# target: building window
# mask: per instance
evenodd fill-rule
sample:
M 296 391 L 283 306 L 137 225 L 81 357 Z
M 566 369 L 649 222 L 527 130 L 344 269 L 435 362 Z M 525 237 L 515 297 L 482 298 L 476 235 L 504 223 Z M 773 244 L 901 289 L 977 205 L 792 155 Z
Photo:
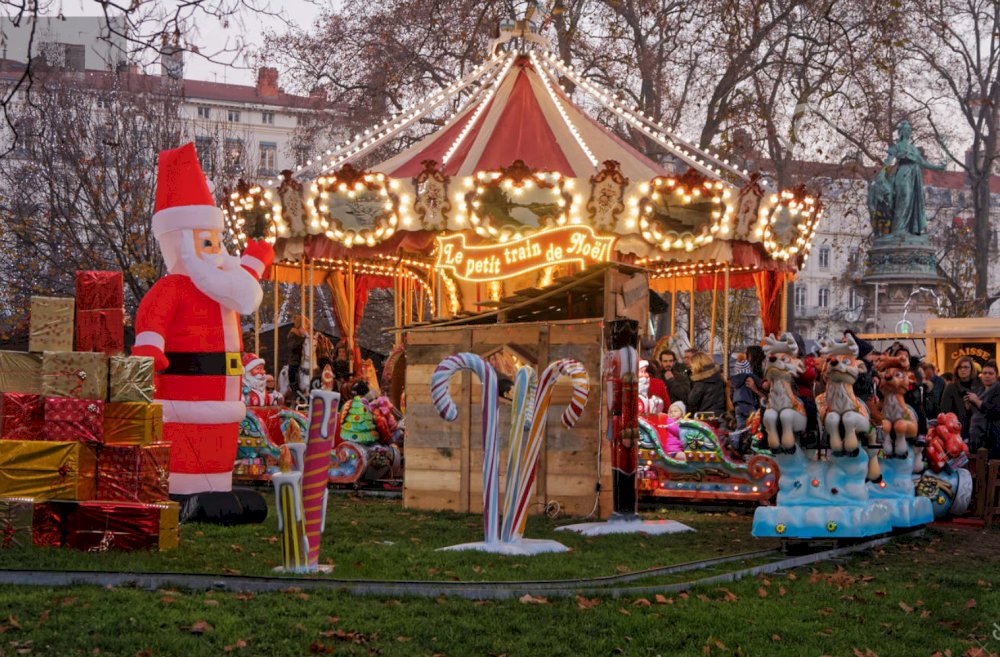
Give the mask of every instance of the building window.
M 197 117 L 200 119 L 210 119 L 211 114 L 210 107 L 204 106 L 199 106 L 197 109 Z
M 309 153 L 308 149 L 302 147 L 294 148 L 294 153 L 296 166 L 305 166 L 309 158 Z
M 263 111 L 261 114 L 261 119 L 263 124 L 270 125 L 274 125 L 275 115 L 274 111 Z
M 244 145 L 241 139 L 230 138 L 225 140 L 225 159 L 226 171 L 232 173 L 237 173 L 242 172 L 243 167 Z
M 802 284 L 796 284 L 794 287 L 794 305 L 796 309 L 800 309 L 806 306 L 808 291 L 806 286 Z
M 241 114 L 239 110 L 229 109 L 227 116 L 229 122 L 241 122 Z
M 830 265 L 830 258 L 831 250 L 829 246 L 824 245 L 819 248 L 818 254 L 818 264 L 819 268 L 824 269 L 828 269 Z
M 261 142 L 259 146 L 259 152 L 260 154 L 258 175 L 267 176 L 274 175 L 276 171 L 277 143 L 271 142 Z
M 109 97 L 102 95 L 97 96 L 96 104 L 98 109 L 105 110 L 109 110 L 111 106 L 111 101 Z
M 830 301 L 830 289 L 825 287 L 820 289 L 818 293 L 818 297 L 817 306 L 820 308 L 828 308 Z
M 211 137 L 196 137 L 195 144 L 197 154 L 202 170 L 206 172 L 214 172 L 214 156 L 213 141 Z
M 301 114 L 296 116 L 297 126 L 302 127 L 310 125 L 311 121 L 311 116 Z
M 861 307 L 862 303 L 862 299 L 861 296 L 857 290 L 852 288 L 849 293 L 849 310 L 855 310 Z

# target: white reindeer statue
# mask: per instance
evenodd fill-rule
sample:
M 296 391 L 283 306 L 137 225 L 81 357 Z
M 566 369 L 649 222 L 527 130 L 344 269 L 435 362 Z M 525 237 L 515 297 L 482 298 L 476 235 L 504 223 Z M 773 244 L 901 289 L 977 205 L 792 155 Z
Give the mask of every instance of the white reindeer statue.
M 777 340 L 773 334 L 765 338 L 763 348 L 766 355 L 764 378 L 769 382 L 770 388 L 766 408 L 762 417 L 766 430 L 769 449 L 776 453 L 793 454 L 796 450 L 795 434 L 806 429 L 807 419 L 804 406 L 793 390 L 793 379 L 804 372 L 803 362 L 798 358 L 798 347 L 793 337 L 786 332 Z
M 833 456 L 855 456 L 859 450 L 859 437 L 863 437 L 869 452 L 879 451 L 871 421 L 871 415 L 867 405 L 856 397 L 853 386 L 859 376 L 867 370 L 865 363 L 858 358 L 858 347 L 852 336 L 848 335 L 842 340 L 820 341 L 821 351 L 827 358 L 824 370 L 826 391 L 817 397 L 817 403 L 820 421 L 829 437 Z M 868 480 L 878 483 L 881 479 L 877 458 L 872 452 L 868 468 Z

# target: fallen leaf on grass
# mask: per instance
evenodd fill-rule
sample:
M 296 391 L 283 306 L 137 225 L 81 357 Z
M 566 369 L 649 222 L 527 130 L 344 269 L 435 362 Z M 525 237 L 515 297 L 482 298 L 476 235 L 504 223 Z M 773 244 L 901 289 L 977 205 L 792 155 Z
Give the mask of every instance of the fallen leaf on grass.
M 332 646 L 328 646 L 318 641 L 313 641 L 309 646 L 309 654 L 329 654 L 334 652 L 334 648 Z
M 914 608 L 908 605 L 904 602 L 900 600 L 899 605 L 899 606 L 905 613 L 909 614 L 913 612 Z
M 981 579 L 980 579 L 976 581 L 976 585 L 982 588 L 992 588 L 992 585 L 986 581 Z
M 306 593 L 300 593 L 295 596 L 299 599 L 304 600 L 308 600 L 310 599 L 310 595 Z
M 873 593 L 876 597 L 881 598 L 882 598 L 886 597 L 887 593 L 884 591 L 874 591 Z
M 765 598 L 768 596 L 767 590 L 765 588 L 761 587 L 757 589 L 758 597 Z
M 600 600 L 597 598 L 589 599 L 581 595 L 577 595 L 576 598 L 578 608 L 583 609 L 590 609 L 595 607 L 600 604 Z
M 339 617 L 335 616 L 328 616 L 327 620 L 327 624 L 333 625 L 338 623 L 340 619 Z
M 977 606 L 977 602 L 974 598 L 970 598 L 970 599 L 966 601 L 965 605 L 964 605 L 966 609 L 974 608 Z
M 23 628 L 18 621 L 17 617 L 14 615 L 10 615 L 8 618 L 8 624 L 11 628 L 20 630 Z
M 689 595 L 686 591 L 682 591 L 677 595 L 682 599 L 688 599 Z
M 777 642 L 777 641 L 781 641 L 781 636 L 777 634 L 772 634 L 771 636 L 771 640 Z
M 702 594 L 698 594 L 697 598 L 701 601 L 704 602 L 711 602 L 710 597 L 709 599 L 707 595 Z
M 616 571 L 620 573 L 625 573 L 629 572 L 629 568 L 627 565 L 623 564 L 619 564 L 615 566 Z
M 867 648 L 862 652 L 857 648 L 852 648 L 855 657 L 879 657 L 876 653 Z
M 931 616 L 931 612 L 927 610 L 923 610 L 919 616 L 923 619 L 929 618 Z
M 231 652 L 238 649 L 247 648 L 248 644 L 244 639 L 240 639 L 235 642 L 236 643 L 231 645 L 227 645 L 223 647 L 224 652 Z
M 830 615 L 833 611 L 834 610 L 830 607 L 824 607 L 819 610 L 820 614 L 825 616 Z
M 996 657 L 997 653 L 990 652 L 978 647 L 974 647 L 968 649 L 963 655 L 963 657 Z
M 624 608 L 619 608 L 619 612 L 624 615 L 629 616 L 631 615 L 631 612 Z
M 787 575 L 787 579 L 790 581 L 796 581 L 797 579 L 797 575 L 793 572 L 789 572 Z
M 203 601 L 205 605 L 210 606 L 217 606 L 219 605 L 219 601 L 214 599 L 207 599 Z
M 638 598 L 633 602 L 633 606 L 642 607 L 650 607 L 652 604 L 648 599 L 644 598 Z
M 534 604 L 538 605 L 543 604 L 548 604 L 548 599 L 542 596 L 533 596 L 530 594 L 526 594 L 519 598 L 519 602 L 523 604 Z
M 153 651 L 149 648 L 144 648 L 136 653 L 134 657 L 153 657 Z M 98 652 L 94 654 L 99 654 Z
M 334 629 L 320 632 L 320 636 L 327 638 L 334 638 L 341 641 L 362 645 L 366 643 L 370 638 L 360 632 L 354 631 L 347 631 L 340 629 Z
M 402 636 L 397 636 L 396 639 L 397 642 L 402 642 L 400 643 L 408 642 L 412 640 L 412 637 Z
M 673 604 L 673 598 L 667 598 L 661 594 L 655 594 L 655 601 L 659 604 Z
M 784 596 L 786 593 L 786 588 L 780 585 L 779 584 L 778 591 L 779 596 Z
M 251 592 L 246 593 L 238 594 L 234 598 L 241 601 L 247 601 L 252 599 L 255 597 L 255 593 Z
M 212 631 L 214 629 L 211 624 L 206 621 L 197 621 L 189 628 L 189 632 L 193 634 L 202 634 L 206 632 Z
M 481 573 L 483 569 L 482 568 L 482 567 L 477 565 L 473 565 L 472 568 L 473 572 L 477 573 Z
M 734 602 L 738 600 L 738 596 L 737 596 L 731 591 L 727 588 L 721 588 L 720 590 L 724 595 L 723 600 L 726 602 Z

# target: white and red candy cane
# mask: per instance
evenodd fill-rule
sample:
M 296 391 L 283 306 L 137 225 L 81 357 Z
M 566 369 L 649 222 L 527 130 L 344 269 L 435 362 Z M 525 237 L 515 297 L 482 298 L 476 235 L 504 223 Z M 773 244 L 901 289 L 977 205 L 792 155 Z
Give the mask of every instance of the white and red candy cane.
M 483 411 L 483 507 L 485 543 L 496 543 L 499 538 L 498 493 L 498 467 L 499 453 L 498 430 L 498 383 L 494 368 L 477 355 L 465 351 L 448 357 L 439 363 L 431 378 L 431 392 L 432 400 L 441 417 L 448 421 L 454 421 L 458 415 L 458 410 L 449 393 L 450 378 L 461 370 L 472 371 L 480 379 L 482 390 L 481 404 Z
M 583 365 L 574 359 L 561 359 L 550 364 L 541 375 L 535 394 L 531 422 L 524 448 L 520 450 L 522 457 L 516 465 L 515 487 L 514 494 L 506 496 L 513 501 L 513 506 L 505 508 L 500 540 L 506 542 L 519 540 L 523 535 L 531 487 L 534 481 L 551 397 L 556 383 L 561 376 L 569 377 L 573 385 L 573 392 L 570 402 L 561 417 L 562 424 L 568 428 L 573 427 L 582 413 L 589 396 L 589 378 Z

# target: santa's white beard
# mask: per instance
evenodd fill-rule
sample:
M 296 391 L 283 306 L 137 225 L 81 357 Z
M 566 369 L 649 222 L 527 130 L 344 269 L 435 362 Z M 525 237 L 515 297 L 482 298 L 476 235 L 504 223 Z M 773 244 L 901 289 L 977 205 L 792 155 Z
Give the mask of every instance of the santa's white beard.
M 239 258 L 224 252 L 217 254 L 206 254 L 204 259 L 198 256 L 194 249 L 193 230 L 170 231 L 158 238 L 169 273 L 189 276 L 197 288 L 207 296 L 227 308 L 243 315 L 253 313 L 261 302 L 263 293 L 258 281 L 247 271 L 241 267 Z
M 640 377 L 638 381 L 638 391 L 639 395 L 644 397 L 648 397 L 649 393 L 650 384 L 650 380 L 648 376 Z
M 259 375 L 245 374 L 244 377 L 244 382 L 250 390 L 257 393 L 262 398 L 264 398 L 266 394 L 266 374 Z

